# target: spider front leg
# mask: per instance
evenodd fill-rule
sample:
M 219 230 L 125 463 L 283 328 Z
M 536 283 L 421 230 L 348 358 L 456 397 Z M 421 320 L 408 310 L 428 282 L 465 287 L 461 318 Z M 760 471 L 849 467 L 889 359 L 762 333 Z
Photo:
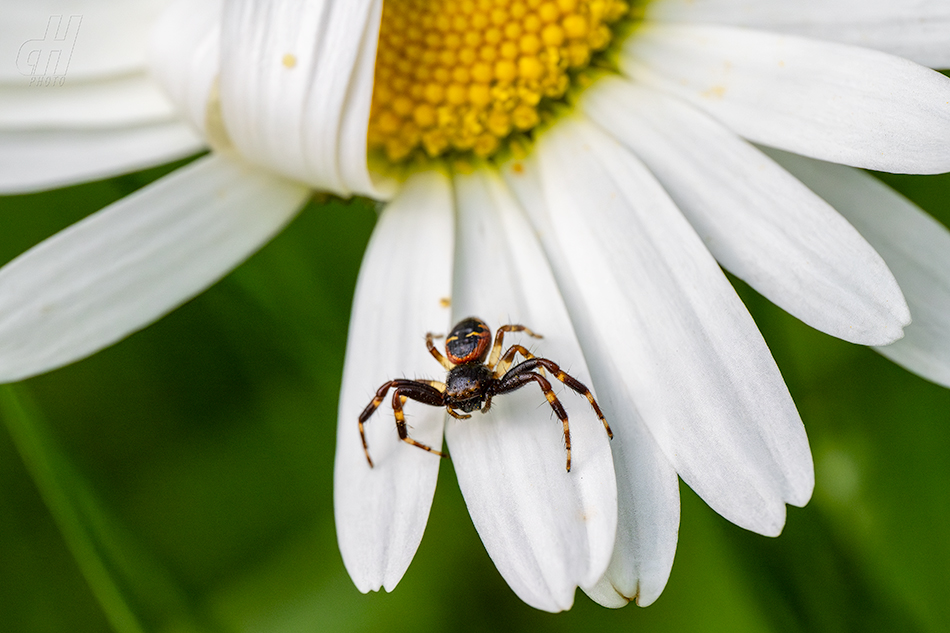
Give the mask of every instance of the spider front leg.
M 569 473 L 571 469 L 571 445 L 569 421 L 566 411 L 554 393 L 548 380 L 539 374 L 531 371 L 520 371 L 516 369 L 507 374 L 498 382 L 490 395 L 497 395 L 507 393 L 518 389 L 531 382 L 537 382 L 557 417 L 561 420 L 563 427 L 563 433 L 567 455 L 566 460 L 566 469 Z
M 447 455 L 409 437 L 403 409 L 403 405 L 408 398 L 436 406 L 443 406 L 444 399 L 440 391 L 438 401 L 426 400 L 420 397 L 420 393 L 415 391 L 416 386 L 409 386 L 407 387 L 397 387 L 393 394 L 392 404 L 396 421 L 397 431 L 401 440 L 412 445 L 443 458 L 447 457 Z M 424 385 L 416 382 L 416 385 L 432 388 L 430 385 Z
M 523 372 L 533 372 L 543 368 L 550 372 L 554 377 L 577 393 L 586 397 L 595 413 L 604 426 L 609 438 L 613 439 L 613 433 L 599 406 L 588 388 L 582 383 L 565 372 L 553 361 L 543 358 L 532 357 L 514 367 L 506 376 Z
M 540 335 L 535 333 L 525 326 L 517 324 L 509 324 L 501 326 L 497 329 L 493 346 L 488 360 L 486 364 L 490 369 L 494 369 L 500 358 L 503 342 L 504 332 L 524 332 L 534 338 L 544 338 Z
M 358 424 L 364 450 L 368 463 L 372 469 L 374 465 L 369 453 L 363 424 L 372 416 L 387 394 L 390 388 L 394 388 L 393 399 L 392 403 L 396 420 L 397 429 L 400 439 L 410 444 L 417 446 L 442 457 L 446 455 L 414 440 L 408 436 L 403 409 L 404 400 L 409 399 L 433 406 L 444 406 L 444 397 L 441 390 L 436 385 L 443 385 L 434 381 L 418 381 L 403 379 L 396 379 L 384 383 L 377 391 L 375 396 L 359 416 Z

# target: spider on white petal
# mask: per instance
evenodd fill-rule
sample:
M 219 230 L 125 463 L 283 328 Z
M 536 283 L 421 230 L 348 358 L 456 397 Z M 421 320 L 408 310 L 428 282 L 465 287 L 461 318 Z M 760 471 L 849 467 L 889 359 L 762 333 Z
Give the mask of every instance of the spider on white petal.
M 536 382 L 562 424 L 566 450 L 566 471 L 571 471 L 571 443 L 568 415 L 552 389 L 551 384 L 542 374 L 545 369 L 557 379 L 579 394 L 584 395 L 603 424 L 609 438 L 613 439 L 613 433 L 599 406 L 588 388 L 549 359 L 536 357 L 523 346 L 514 344 L 501 354 L 505 332 L 523 332 L 535 338 L 544 338 L 521 324 L 509 324 L 499 327 L 489 356 L 490 330 L 484 321 L 475 317 L 467 317 L 454 326 L 446 340 L 444 357 L 433 345 L 433 333 L 426 333 L 426 343 L 430 352 L 448 371 L 446 381 L 395 379 L 384 383 L 359 417 L 359 430 L 369 467 L 373 467 L 364 430 L 364 424 L 378 408 L 389 391 L 393 388 L 392 405 L 400 440 L 442 457 L 449 456 L 409 437 L 403 407 L 407 399 L 434 406 L 445 406 L 448 413 L 457 419 L 468 419 L 472 411 L 489 412 L 492 397 L 514 391 L 532 382 Z M 525 360 L 511 367 L 517 354 L 521 354 Z

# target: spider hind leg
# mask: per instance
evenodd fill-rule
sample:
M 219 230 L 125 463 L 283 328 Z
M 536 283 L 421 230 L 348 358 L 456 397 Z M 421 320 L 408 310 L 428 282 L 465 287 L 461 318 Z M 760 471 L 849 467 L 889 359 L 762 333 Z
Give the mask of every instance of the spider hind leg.
M 454 367 L 453 363 L 444 357 L 434 345 L 433 339 L 441 339 L 445 335 L 439 334 L 437 335 L 430 332 L 426 334 L 426 343 L 429 353 L 448 371 Z
M 519 353 L 523 356 L 525 360 L 536 358 L 533 354 L 529 352 L 526 348 L 518 344 L 514 344 L 503 354 L 498 362 L 494 367 L 493 373 L 494 377 L 498 378 L 505 375 L 510 369 L 514 361 L 515 356 Z M 543 368 L 540 369 L 539 373 L 543 374 Z
M 490 369 L 494 369 L 500 358 L 503 345 L 504 332 L 523 332 L 534 338 L 543 338 L 541 335 L 537 334 L 525 326 L 516 324 L 501 325 L 496 331 L 496 334 L 492 349 L 486 364 Z M 509 349 L 506 354 L 510 353 L 512 349 Z M 505 372 L 497 372 L 502 375 Z

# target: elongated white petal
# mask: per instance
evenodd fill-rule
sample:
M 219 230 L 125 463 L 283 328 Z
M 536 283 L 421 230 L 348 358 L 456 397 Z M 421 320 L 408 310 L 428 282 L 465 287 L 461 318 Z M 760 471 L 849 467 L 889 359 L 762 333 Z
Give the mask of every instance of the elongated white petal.
M 622 425 L 622 434 L 618 429 L 612 444 L 617 479 L 619 513 L 616 540 L 611 561 L 605 574 L 595 586 L 583 588 L 590 598 L 607 607 L 619 608 L 633 601 L 640 607 L 649 606 L 659 597 L 666 585 L 671 571 L 677 544 L 680 515 L 678 476 L 640 418 Z M 594 383 L 604 385 L 603 391 L 610 394 L 627 392 L 622 402 L 630 402 L 635 399 L 629 392 L 622 376 L 610 375 L 608 371 L 594 370 Z M 634 411 L 626 414 L 632 418 L 639 418 Z M 612 407 L 620 411 L 621 403 Z
M 340 402 L 334 477 L 334 504 L 338 541 L 346 568 L 360 591 L 392 590 L 404 574 L 421 541 L 434 494 L 440 458 L 399 440 L 394 423 L 390 392 L 365 428 L 373 469 L 367 464 L 358 430 L 358 417 L 381 385 L 393 378 L 442 378 L 444 370 L 427 351 L 424 339 L 426 331 L 445 332 L 449 325 L 449 312 L 443 300 L 451 294 L 454 219 L 450 186 L 447 176 L 437 172 L 424 172 L 411 177 L 395 199 L 385 208 L 375 229 L 360 270 L 349 331 Z M 440 451 L 445 409 L 408 400 L 405 408 L 410 437 Z
M 594 120 L 636 152 L 663 185 L 719 263 L 781 307 L 819 330 L 852 342 L 870 345 L 888 344 L 902 336 L 902 327 L 911 321 L 901 291 L 884 262 L 864 238 L 827 203 L 751 145 L 685 103 L 617 78 L 603 81 L 584 94 L 584 108 Z
M 226 3 L 222 31 L 221 105 L 224 122 L 232 142 L 244 157 L 290 177 L 345 196 L 355 192 L 379 198 L 389 197 L 393 190 L 392 183 L 373 181 L 366 164 L 366 143 L 371 97 L 371 80 L 382 4 L 381 0 L 351 0 L 343 3 L 326 0 L 276 0 L 265 3 L 249 0 Z
M 357 31 L 354 18 L 347 18 L 347 24 L 353 24 L 352 35 L 350 26 L 340 30 L 335 36 L 347 39 L 361 35 L 361 44 L 353 63 L 352 74 L 345 88 L 346 104 L 340 120 L 340 127 L 336 133 L 339 140 L 337 161 L 341 180 L 355 192 L 369 194 L 381 200 L 390 197 L 396 189 L 396 182 L 379 175 L 370 173 L 367 168 L 367 131 L 374 84 L 376 53 L 382 9 L 382 0 L 361 0 L 352 4 L 368 4 L 367 9 L 356 12 L 354 17 L 364 17 L 364 31 Z M 336 68 L 321 63 L 322 70 L 336 74 Z M 331 42 L 332 47 L 340 46 Z
M 539 139 L 538 151 L 541 180 L 550 215 L 534 224 L 552 229 L 541 233 L 549 252 L 561 252 L 554 269 L 590 365 L 610 367 L 624 378 L 634 399 L 625 405 L 636 409 L 680 476 L 718 512 L 738 525 L 768 535 L 778 534 L 784 524 L 785 503 L 806 504 L 813 487 L 813 467 L 804 429 L 787 389 L 755 324 L 701 241 L 651 175 L 632 155 L 589 123 L 567 119 Z
M 223 0 L 178 0 L 164 12 L 151 31 L 150 68 L 154 77 L 177 107 L 179 112 L 198 130 L 207 135 L 207 126 L 212 90 L 219 71 L 221 20 L 223 9 Z
M 41 2 L 24 2 L 17 0 L 4 0 L 0 6 L 0 82 L 27 85 L 31 77 L 65 76 L 68 82 L 119 75 L 142 70 L 145 66 L 146 50 L 149 29 L 169 0 L 137 0 L 133 2 L 116 2 L 112 0 L 45 0 Z
M 816 158 L 855 166 L 901 173 L 937 173 L 950 170 L 950 78 L 906 60 L 872 50 L 796 37 L 718 26 L 660 25 L 653 23 L 641 27 L 624 45 L 620 66 L 631 78 L 694 103 L 749 140 Z
M 902 196 L 868 174 L 846 167 L 829 164 L 774 150 L 766 150 L 771 156 L 829 202 L 851 222 L 882 255 L 897 279 L 909 304 L 913 322 L 905 330 L 904 338 L 891 345 L 876 348 L 879 352 L 908 369 L 932 381 L 950 387 L 950 231 Z
M 0 129 L 14 130 L 60 128 L 112 128 L 170 120 L 175 116 L 173 106 L 154 81 L 143 72 L 116 78 L 85 82 L 69 82 L 44 89 L 26 86 L 7 86 L 0 84 Z
M 589 367 L 595 386 L 600 388 L 598 399 L 615 431 L 611 446 L 617 478 L 618 498 L 618 530 L 612 558 L 606 573 L 596 585 L 584 587 L 584 591 L 593 599 L 605 606 L 616 608 L 635 600 L 642 607 L 650 604 L 662 593 L 670 574 L 676 549 L 679 520 L 679 490 L 676 472 L 648 431 L 636 407 L 636 397 L 630 391 L 628 378 L 614 364 L 594 363 Z M 535 160 L 509 163 L 502 172 L 521 202 L 534 218 L 541 221 L 540 230 L 550 261 L 561 262 L 561 250 L 549 232 L 545 197 Z M 589 339 L 580 331 L 581 345 Z
M 903 57 L 932 68 L 950 68 L 950 4 L 942 0 L 798 0 L 794 2 L 764 2 L 760 0 L 652 0 L 647 6 L 647 19 L 661 21 L 730 24 L 801 35 L 873 48 Z
M 210 155 L 125 198 L 44 241 L 0 269 L 0 382 L 14 381 L 73 362 L 115 342 L 150 323 L 212 284 L 264 244 L 295 215 L 309 194 L 305 188 Z
M 617 515 L 616 484 L 607 433 L 585 398 L 560 385 L 551 372 L 547 374 L 569 416 L 573 467 L 566 473 L 562 426 L 536 383 L 530 383 L 517 392 L 495 396 L 488 414 L 474 413 L 470 420 L 449 419 L 446 433 L 459 484 L 476 527 L 498 570 L 521 599 L 532 606 L 552 612 L 570 608 L 577 585 L 592 586 L 602 576 L 609 562 L 615 538 Z M 505 348 L 517 342 L 562 366 L 563 370 L 589 386 L 588 372 L 569 319 L 546 260 L 524 217 L 497 173 L 482 169 L 471 175 L 456 175 L 456 198 L 459 217 L 452 313 L 456 320 L 473 315 L 484 319 L 493 329 L 507 323 L 520 323 L 545 336 L 541 341 L 516 332 L 506 335 Z
M 203 149 L 204 143 L 186 124 L 176 121 L 115 129 L 0 131 L 0 193 L 7 194 L 34 192 L 117 175 L 161 164 L 191 155 Z

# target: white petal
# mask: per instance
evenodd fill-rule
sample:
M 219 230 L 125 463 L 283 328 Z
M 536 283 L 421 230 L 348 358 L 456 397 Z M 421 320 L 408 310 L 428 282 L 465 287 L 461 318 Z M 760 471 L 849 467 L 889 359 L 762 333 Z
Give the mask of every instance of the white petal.
M 218 75 L 219 67 L 221 19 L 223 8 L 223 0 L 205 0 L 197 3 L 193 0 L 179 0 L 166 10 L 153 29 L 151 34 L 150 67 L 154 76 L 179 110 L 197 130 L 207 134 L 207 120 L 213 87 Z
M 390 197 L 395 190 L 395 182 L 382 176 L 370 173 L 367 168 L 367 132 L 374 82 L 378 35 L 382 9 L 382 1 L 373 3 L 368 12 L 362 42 L 346 91 L 346 109 L 340 121 L 338 155 L 338 162 L 341 180 L 354 190 L 380 199 Z
M 203 149 L 203 141 L 186 125 L 180 122 L 169 122 L 116 129 L 67 130 L 0 131 L 0 193 L 7 194 L 34 192 L 117 175 L 161 164 L 191 155 Z
M 440 458 L 398 440 L 389 396 L 364 427 L 374 468 L 368 466 L 358 431 L 358 417 L 380 386 L 392 378 L 441 378 L 445 370 L 429 354 L 423 341 L 426 331 L 445 332 L 450 318 L 444 299 L 450 296 L 451 286 L 454 220 L 450 187 L 447 177 L 437 172 L 424 172 L 412 177 L 382 213 L 360 269 L 349 332 L 340 403 L 334 478 L 334 502 L 338 541 L 345 565 L 359 591 L 392 590 L 403 576 L 421 541 L 435 490 Z M 409 401 L 406 406 L 410 437 L 439 450 L 442 446 L 444 410 Z
M 903 59 L 868 49 L 728 27 L 663 25 L 654 24 L 643 25 L 624 45 L 621 62 L 623 71 L 636 80 L 681 97 L 706 111 L 749 140 L 816 158 L 861 167 L 901 173 L 937 173 L 950 170 L 950 78 Z
M 534 223 L 552 230 L 541 233 L 549 251 L 562 253 L 553 265 L 590 365 L 609 367 L 623 377 L 635 399 L 624 406 L 639 413 L 679 475 L 720 514 L 742 527 L 772 536 L 779 533 L 785 521 L 785 503 L 806 504 L 813 487 L 813 467 L 804 429 L 785 385 L 755 324 L 701 241 L 650 174 L 630 153 L 590 124 L 567 119 L 539 139 L 538 151 L 541 179 L 550 214 Z
M 382 4 L 381 0 L 351 0 L 347 2 L 280 0 L 264 3 L 253 0 L 239 0 L 225 4 L 222 32 L 221 104 L 224 122 L 232 142 L 242 155 L 279 173 L 341 195 L 359 193 L 382 199 L 392 194 L 392 183 L 374 182 L 366 165 L 366 138 L 372 90 L 372 73 Z
M 150 323 L 214 283 L 262 245 L 294 216 L 308 195 L 307 189 L 211 155 L 187 166 L 49 238 L 0 269 L 0 382 L 14 381 L 73 362 L 115 342 Z
M 0 8 L 0 82 L 28 85 L 31 77 L 52 76 L 66 76 L 68 82 L 118 75 L 142 70 L 145 65 L 148 31 L 169 0 L 139 0 L 132 2 L 116 2 L 112 0 L 45 0 L 41 2 L 23 2 L 19 0 L 3 0 Z
M 950 68 L 950 5 L 944 0 L 800 0 L 786 3 L 757 0 L 652 0 L 647 6 L 647 19 L 660 21 L 725 24 L 761 28 L 768 30 L 801 35 L 872 48 L 903 57 L 932 68 Z
M 631 601 L 642 607 L 649 606 L 659 597 L 666 585 L 671 571 L 677 544 L 680 515 L 678 479 L 676 472 L 635 412 L 626 414 L 635 419 L 621 426 L 623 433 L 617 432 L 612 443 L 617 479 L 619 515 L 616 540 L 610 564 L 605 574 L 595 586 L 583 588 L 589 596 L 602 605 L 614 608 L 622 607 Z M 594 369 L 594 379 L 608 395 L 627 391 L 622 377 Z M 615 409 L 624 405 L 612 398 L 608 400 Z M 622 402 L 633 402 L 633 396 L 627 392 Z
M 113 128 L 137 124 L 169 120 L 175 116 L 173 106 L 154 81 L 143 72 L 132 75 L 89 82 L 68 82 L 60 86 L 52 86 L 44 89 L 26 86 L 0 86 L 0 128 L 15 130 L 46 128 Z
M 901 291 L 881 257 L 834 209 L 766 156 L 728 130 L 681 101 L 633 85 L 620 79 L 609 79 L 585 92 L 584 107 L 593 119 L 637 153 L 663 185 L 721 265 L 744 280 L 770 300 L 817 329 L 852 342 L 870 345 L 888 344 L 902 336 L 902 327 L 911 321 Z
M 562 428 L 538 387 L 532 383 L 514 393 L 496 396 L 487 414 L 476 413 L 468 420 L 449 419 L 446 433 L 460 487 L 476 527 L 500 573 L 523 601 L 537 608 L 555 612 L 571 607 L 576 587 L 596 584 L 608 565 L 615 538 L 617 514 L 616 485 L 607 433 L 585 398 L 564 387 L 548 374 L 571 420 L 572 470 L 566 473 Z M 459 219 L 453 299 L 453 317 L 480 316 L 494 329 L 506 323 L 520 323 L 545 336 L 541 341 L 516 332 L 506 335 L 505 346 L 518 343 L 555 362 L 589 387 L 588 371 L 545 257 L 524 217 L 497 173 L 482 169 L 471 175 L 458 175 L 455 181 Z
M 606 573 L 596 585 L 584 587 L 584 591 L 594 600 L 605 606 L 616 608 L 635 600 L 640 607 L 650 605 L 662 592 L 670 575 L 676 549 L 679 520 L 679 485 L 676 473 L 648 431 L 635 405 L 636 397 L 631 393 L 626 376 L 612 363 L 593 363 L 590 369 L 595 386 L 600 388 L 598 399 L 615 431 L 611 446 L 617 478 L 618 498 L 618 530 L 612 558 Z M 535 219 L 541 219 L 540 230 L 545 247 L 554 247 L 548 254 L 550 261 L 561 261 L 561 252 L 548 230 L 546 203 L 534 159 L 527 162 L 509 163 L 503 172 L 509 184 Z M 582 346 L 589 339 L 580 332 Z
M 913 323 L 905 329 L 905 337 L 892 345 L 876 348 L 879 352 L 908 369 L 942 385 L 950 387 L 950 231 L 906 199 L 866 173 L 846 167 L 824 163 L 774 150 L 767 150 L 770 155 L 830 203 L 850 221 L 882 255 L 897 279 L 909 304 Z

